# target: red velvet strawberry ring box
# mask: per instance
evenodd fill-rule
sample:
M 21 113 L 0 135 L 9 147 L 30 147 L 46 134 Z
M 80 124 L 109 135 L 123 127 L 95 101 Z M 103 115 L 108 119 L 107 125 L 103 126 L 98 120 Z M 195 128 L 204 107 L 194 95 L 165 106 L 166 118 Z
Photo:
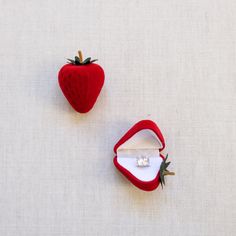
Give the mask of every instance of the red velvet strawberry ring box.
M 83 56 L 81 51 L 78 51 L 78 56 L 75 56 L 74 60 L 68 58 L 68 64 L 64 65 L 60 70 L 58 76 L 59 85 L 65 97 L 73 108 L 80 113 L 86 113 L 92 109 L 99 95 L 104 83 L 105 75 L 102 67 L 95 63 L 94 63 L 98 59 L 92 60 L 90 56 L 84 60 Z
M 171 163 L 167 161 L 168 154 L 165 158 L 160 152 L 165 149 L 165 141 L 163 136 L 159 128 L 153 121 L 149 120 L 142 120 L 134 125 L 118 142 L 114 147 L 114 151 L 116 154 L 113 161 L 116 168 L 131 182 L 137 187 L 143 190 L 147 191 L 151 191 L 157 188 L 161 182 L 162 187 L 165 183 L 164 175 L 174 175 L 174 173 L 167 170 L 168 165 Z

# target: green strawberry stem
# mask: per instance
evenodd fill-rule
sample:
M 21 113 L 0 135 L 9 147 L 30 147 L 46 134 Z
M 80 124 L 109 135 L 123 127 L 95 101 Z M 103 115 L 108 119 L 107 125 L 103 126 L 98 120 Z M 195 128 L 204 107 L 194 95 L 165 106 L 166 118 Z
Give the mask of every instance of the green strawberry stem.
M 83 55 L 81 50 L 78 51 L 78 55 L 77 57 L 76 55 L 74 60 L 72 59 L 67 59 L 68 61 L 68 63 L 78 66 L 83 65 L 87 65 L 92 63 L 96 61 L 97 61 L 97 59 L 91 60 L 91 57 L 89 57 L 84 60 L 83 59 Z

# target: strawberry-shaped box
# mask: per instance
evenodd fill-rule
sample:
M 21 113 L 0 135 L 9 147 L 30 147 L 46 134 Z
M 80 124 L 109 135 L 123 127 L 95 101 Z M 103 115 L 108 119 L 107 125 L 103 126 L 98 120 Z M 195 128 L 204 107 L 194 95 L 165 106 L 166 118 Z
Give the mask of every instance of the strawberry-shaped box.
M 167 156 L 165 157 L 160 153 L 165 147 L 165 141 L 163 136 L 159 128 L 153 121 L 149 120 L 142 120 L 133 126 L 118 142 L 114 147 L 114 151 L 116 154 L 113 161 L 116 168 L 131 182 L 137 187 L 143 190 L 147 191 L 151 191 L 156 189 L 161 182 L 162 187 L 165 183 L 164 175 L 174 175 L 174 173 L 167 170 L 167 168 L 170 163 L 171 162 L 167 162 Z
M 77 57 L 76 55 L 74 60 L 68 59 L 69 63 L 63 66 L 60 70 L 58 75 L 58 79 L 60 87 L 64 95 L 73 108 L 78 112 L 83 113 L 90 111 L 93 107 L 96 101 L 103 86 L 104 82 L 104 78 L 105 76 L 102 67 L 94 63 L 97 60 L 91 60 L 90 57 L 84 60 L 80 50 Z

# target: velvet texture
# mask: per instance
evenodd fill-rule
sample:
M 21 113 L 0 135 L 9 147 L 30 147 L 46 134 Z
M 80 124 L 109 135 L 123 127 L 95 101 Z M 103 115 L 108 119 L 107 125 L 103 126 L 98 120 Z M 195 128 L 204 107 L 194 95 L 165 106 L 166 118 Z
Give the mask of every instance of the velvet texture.
M 75 110 L 80 113 L 85 113 L 91 110 L 93 107 L 103 86 L 104 82 L 105 75 L 103 70 L 98 64 L 92 63 L 85 65 L 79 65 L 67 64 L 63 66 L 59 72 L 58 77 L 59 84 L 62 91 L 64 95 L 68 101 Z
M 163 136 L 160 130 L 156 124 L 153 121 L 149 120 L 142 120 L 135 124 L 118 142 L 114 147 L 114 152 L 117 153 L 117 148 L 129 139 L 138 132 L 144 129 L 148 129 L 153 131 L 157 136 L 158 137 L 162 144 L 162 148 L 160 148 L 160 152 L 161 151 L 165 148 L 165 141 Z M 160 173 L 158 172 L 156 176 L 153 180 L 149 181 L 142 181 L 137 178 L 130 172 L 118 163 L 116 155 L 113 160 L 115 167 L 131 182 L 137 187 L 141 189 L 146 191 L 150 191 L 154 190 L 158 187 L 160 183 L 159 179 Z M 164 155 L 160 154 L 161 158 L 164 159 Z

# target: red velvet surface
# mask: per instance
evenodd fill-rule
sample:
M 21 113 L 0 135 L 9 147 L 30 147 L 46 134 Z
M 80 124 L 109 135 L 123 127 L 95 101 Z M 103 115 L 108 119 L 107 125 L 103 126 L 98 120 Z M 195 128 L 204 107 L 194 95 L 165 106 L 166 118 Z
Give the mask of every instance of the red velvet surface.
M 103 69 L 97 64 L 93 63 L 91 64 L 83 65 L 79 65 L 67 64 L 63 66 L 59 72 L 58 77 L 59 84 L 62 91 L 64 95 L 73 108 L 78 112 L 83 113 L 90 111 L 93 107 L 104 84 L 104 79 L 105 75 Z
M 165 147 L 165 143 L 164 138 L 160 130 L 156 124 L 153 121 L 149 120 L 142 120 L 135 124 L 118 142 L 114 147 L 114 152 L 117 153 L 117 148 L 129 139 L 135 134 L 140 131 L 144 129 L 148 129 L 153 131 L 157 136 L 161 142 L 163 147 L 159 150 L 162 151 Z M 131 182 L 137 187 L 143 190 L 147 191 L 151 191 L 157 188 L 160 184 L 159 177 L 160 176 L 159 171 L 157 174 L 155 178 L 151 181 L 142 181 L 137 178 L 130 172 L 118 163 L 116 155 L 113 160 L 115 167 Z M 160 155 L 162 159 L 164 159 L 164 155 Z

